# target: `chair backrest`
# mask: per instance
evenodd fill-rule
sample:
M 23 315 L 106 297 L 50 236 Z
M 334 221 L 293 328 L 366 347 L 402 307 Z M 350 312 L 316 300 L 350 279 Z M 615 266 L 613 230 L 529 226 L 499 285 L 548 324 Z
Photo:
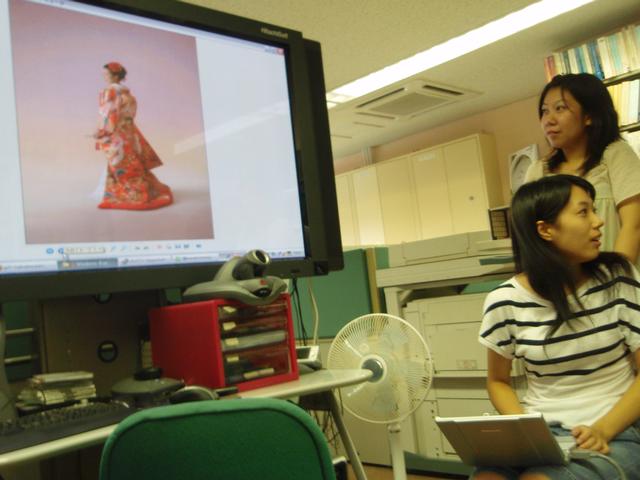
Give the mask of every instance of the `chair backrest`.
M 223 479 L 228 480 L 336 480 L 327 442 L 319 427 L 306 411 L 284 400 L 268 399 L 230 399 L 192 402 L 147 409 L 136 413 L 122 421 L 109 437 L 103 450 L 100 468 L 100 480 L 146 479 L 199 480 Z

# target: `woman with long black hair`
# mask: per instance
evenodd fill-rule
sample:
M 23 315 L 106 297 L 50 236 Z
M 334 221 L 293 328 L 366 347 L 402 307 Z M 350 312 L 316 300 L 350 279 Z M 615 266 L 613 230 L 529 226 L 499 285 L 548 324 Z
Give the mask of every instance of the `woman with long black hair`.
M 544 134 L 552 150 L 548 155 L 533 164 L 528 171 L 525 180 L 529 181 L 551 174 L 569 174 L 583 177 L 593 184 L 597 193 L 596 205 L 604 223 L 602 230 L 602 250 L 622 253 L 635 264 L 638 260 L 640 252 L 640 160 L 631 147 L 621 137 L 618 121 L 618 115 L 606 86 L 595 76 L 587 73 L 557 75 L 544 87 L 539 99 L 538 114 Z
M 616 468 L 608 459 L 624 470 L 628 479 L 640 479 L 640 296 L 640 284 L 637 272 L 624 256 L 611 252 L 600 252 L 602 221 L 594 209 L 595 189 L 581 177 L 560 174 L 543 178 L 522 186 L 515 194 L 512 203 L 512 238 L 517 274 L 490 293 L 486 299 L 479 340 L 488 350 L 488 393 L 499 414 L 542 413 L 556 436 L 574 436 L 577 447 L 602 455 L 570 462 L 568 466 L 542 466 L 523 469 L 497 468 L 477 470 L 472 478 L 477 480 L 500 479 L 598 479 L 607 480 L 619 478 Z M 511 386 L 510 377 L 512 362 L 517 359 L 523 362 L 528 384 L 522 403 Z

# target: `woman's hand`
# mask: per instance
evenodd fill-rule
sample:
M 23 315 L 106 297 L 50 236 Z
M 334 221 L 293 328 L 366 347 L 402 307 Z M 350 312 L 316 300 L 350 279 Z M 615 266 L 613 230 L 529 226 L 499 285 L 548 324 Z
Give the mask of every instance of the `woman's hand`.
M 608 441 L 600 430 L 594 426 L 578 425 L 573 428 L 571 432 L 575 439 L 577 447 L 594 451 L 604 454 L 608 454 L 610 450 L 608 445 Z

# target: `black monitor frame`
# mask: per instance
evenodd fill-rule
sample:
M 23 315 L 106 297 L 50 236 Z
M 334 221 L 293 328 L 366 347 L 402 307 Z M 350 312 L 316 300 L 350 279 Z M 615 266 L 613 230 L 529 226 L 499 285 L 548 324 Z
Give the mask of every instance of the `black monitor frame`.
M 78 0 L 84 3 L 185 26 L 267 43 L 284 48 L 288 57 L 291 106 L 306 254 L 305 259 L 279 259 L 272 262 L 266 273 L 289 278 L 326 274 L 343 266 L 332 155 L 331 150 L 320 44 L 304 39 L 300 32 L 180 2 L 160 2 L 153 0 L 118 0 L 102 1 Z M 211 279 L 222 263 L 118 269 L 64 272 L 0 276 L 0 301 L 39 299 L 130 291 L 181 288 Z M 258 241 L 255 248 L 261 248 Z

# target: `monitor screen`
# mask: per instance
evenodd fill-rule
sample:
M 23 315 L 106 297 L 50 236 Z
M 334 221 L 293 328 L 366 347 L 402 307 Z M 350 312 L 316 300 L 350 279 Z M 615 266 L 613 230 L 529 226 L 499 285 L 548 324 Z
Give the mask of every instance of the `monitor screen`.
M 181 287 L 210 278 L 222 262 L 256 248 L 266 251 L 273 259 L 273 273 L 287 276 L 322 274 L 342 263 L 324 91 L 321 60 L 317 46 L 297 32 L 177 2 L 78 2 L 63 0 L 0 0 L 0 78 L 0 226 L 0 300 L 152 288 Z

